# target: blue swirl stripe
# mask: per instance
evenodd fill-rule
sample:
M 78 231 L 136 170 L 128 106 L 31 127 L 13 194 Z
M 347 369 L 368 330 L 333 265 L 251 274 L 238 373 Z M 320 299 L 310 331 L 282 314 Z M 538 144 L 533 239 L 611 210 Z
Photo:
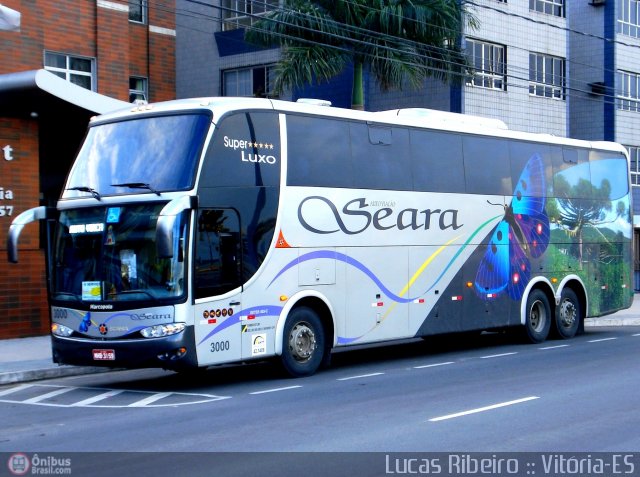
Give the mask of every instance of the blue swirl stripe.
M 361 271 L 366 275 L 391 299 L 400 303 L 407 303 L 411 302 L 416 298 L 403 298 L 389 290 L 374 273 L 361 262 L 347 255 L 338 252 L 326 250 L 321 250 L 304 254 L 288 263 L 273 279 L 269 284 L 267 288 L 271 286 L 282 274 L 291 268 L 303 262 L 318 259 L 329 259 L 341 261 L 350 265 Z

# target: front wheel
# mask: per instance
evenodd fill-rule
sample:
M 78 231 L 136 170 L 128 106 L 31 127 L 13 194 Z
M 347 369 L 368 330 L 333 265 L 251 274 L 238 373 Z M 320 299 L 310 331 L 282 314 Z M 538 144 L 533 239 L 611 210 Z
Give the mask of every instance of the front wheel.
M 536 289 L 531 292 L 528 297 L 526 307 L 526 313 L 524 329 L 524 336 L 526 340 L 532 343 L 540 343 L 545 341 L 548 337 L 551 326 L 551 320 L 552 318 L 550 305 L 547 296 L 543 291 Z
M 579 328 L 581 320 L 581 310 L 580 303 L 575 292 L 571 288 L 566 288 L 562 291 L 559 305 L 556 309 L 555 318 L 555 335 L 563 339 L 568 339 L 575 336 Z
M 287 373 L 293 377 L 302 377 L 314 374 L 322 363 L 325 350 L 325 338 L 322 323 L 316 312 L 309 307 L 299 307 L 292 310 L 285 323 L 283 339 L 283 347 L 281 359 L 283 366 Z

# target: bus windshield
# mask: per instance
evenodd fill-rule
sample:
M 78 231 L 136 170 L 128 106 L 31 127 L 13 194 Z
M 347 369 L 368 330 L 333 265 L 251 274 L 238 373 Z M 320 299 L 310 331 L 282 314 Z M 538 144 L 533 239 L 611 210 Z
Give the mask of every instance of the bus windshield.
M 174 301 L 184 295 L 185 264 L 183 259 L 186 228 L 182 220 L 177 220 L 174 235 L 174 253 L 172 258 L 158 258 L 156 251 L 155 237 L 157 218 L 164 205 L 155 203 L 121 206 L 99 207 L 62 211 L 56 233 L 52 259 L 53 265 L 51 296 L 53 300 L 81 302 L 98 302 L 168 300 Z
M 62 199 L 91 196 L 98 198 L 109 195 L 187 190 L 192 187 L 199 157 L 210 123 L 210 115 L 203 113 L 185 114 L 158 116 L 146 116 L 123 121 L 98 124 L 90 128 L 73 167 L 62 195 Z

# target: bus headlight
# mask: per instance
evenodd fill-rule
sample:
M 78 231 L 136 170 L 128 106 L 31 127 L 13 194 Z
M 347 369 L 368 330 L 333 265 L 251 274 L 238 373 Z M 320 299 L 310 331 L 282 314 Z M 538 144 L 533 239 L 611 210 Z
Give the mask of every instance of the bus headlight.
M 72 335 L 74 332 L 74 330 L 64 325 L 57 323 L 53 323 L 51 326 L 51 331 L 53 335 L 64 337 L 68 337 Z
M 185 323 L 171 323 L 167 324 L 157 325 L 150 327 L 144 329 L 140 331 L 141 335 L 146 338 L 156 338 L 168 336 L 176 334 L 183 331 L 185 328 Z

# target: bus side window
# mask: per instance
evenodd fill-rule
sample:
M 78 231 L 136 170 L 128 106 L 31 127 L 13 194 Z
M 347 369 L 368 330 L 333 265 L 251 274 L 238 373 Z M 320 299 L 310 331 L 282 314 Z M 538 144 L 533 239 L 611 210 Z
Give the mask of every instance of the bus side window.
M 289 185 L 319 187 L 353 187 L 353 172 L 350 154 L 349 135 L 349 123 L 345 121 L 294 115 L 288 115 L 287 120 L 288 150 L 288 173 L 287 181 Z
M 195 249 L 195 297 L 200 298 L 223 294 L 240 286 L 242 282 L 241 277 L 240 224 L 237 212 L 231 209 L 202 209 L 198 215 Z
M 462 140 L 460 135 L 435 131 L 410 130 L 411 150 L 411 162 L 414 190 L 422 192 L 442 192 L 465 193 L 465 182 L 462 144 Z
M 540 187 L 519 186 L 519 182 L 522 178 L 522 175 L 531 159 L 537 157 L 542 160 L 543 170 L 543 176 L 536 178 L 526 178 L 524 179 L 541 181 L 545 188 L 544 193 L 545 196 L 552 196 L 553 185 L 552 170 L 553 161 L 562 155 L 561 148 L 532 142 L 520 141 L 509 141 L 509 150 L 511 166 L 511 177 L 514 190 L 518 189 L 518 193 L 524 196 L 531 196 L 539 193 Z
M 589 199 L 593 198 L 588 150 L 563 148 L 563 153 L 561 157 L 554 157 L 553 171 L 554 175 L 554 190 L 556 197 L 563 199 Z M 594 186 L 599 187 L 600 183 Z
M 509 150 L 503 139 L 479 136 L 464 136 L 463 141 L 463 146 L 466 188 L 466 193 L 477 194 L 510 196 L 513 192 L 510 168 Z
M 368 125 L 351 122 L 349 126 L 353 171 L 358 171 L 354 176 L 354 187 L 359 188 L 386 190 L 412 190 L 412 183 L 408 171 L 410 170 L 409 157 L 409 139 L 408 130 L 400 127 L 391 127 L 375 125 Z

